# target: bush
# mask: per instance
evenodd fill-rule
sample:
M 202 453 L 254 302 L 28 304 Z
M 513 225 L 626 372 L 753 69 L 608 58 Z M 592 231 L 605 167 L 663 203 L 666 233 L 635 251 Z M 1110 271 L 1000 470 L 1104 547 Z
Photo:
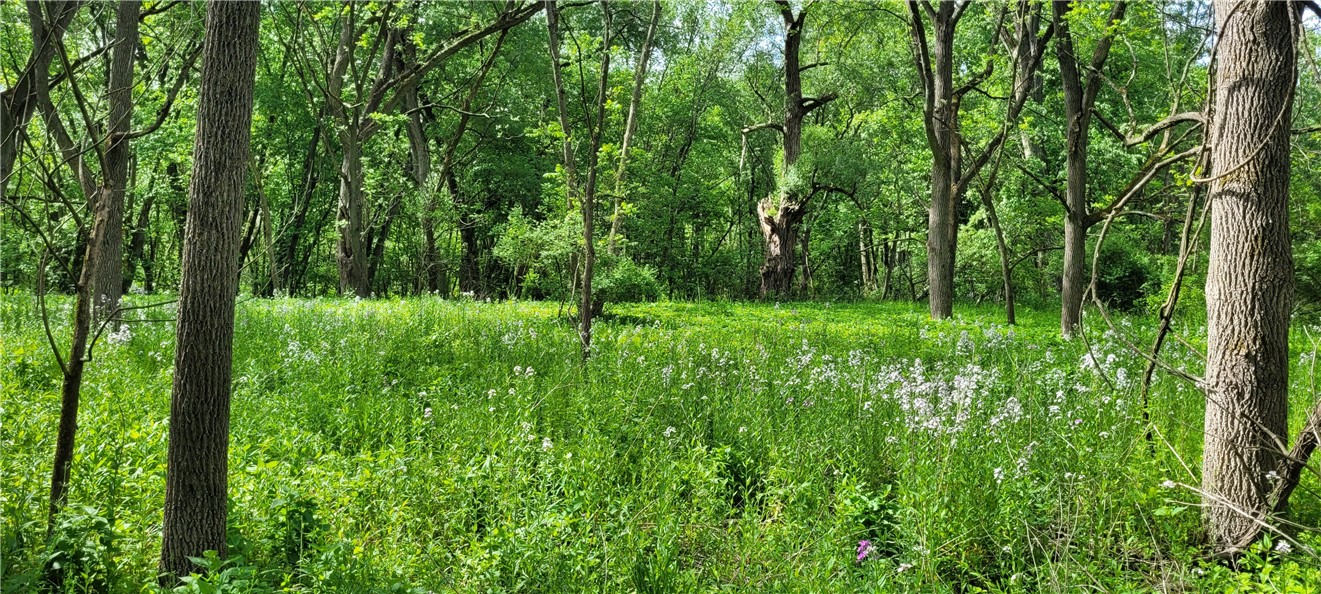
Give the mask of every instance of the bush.
M 656 276 L 656 270 L 649 266 L 640 266 L 627 257 L 602 258 L 602 267 L 593 279 L 593 297 L 599 303 L 625 303 L 651 301 L 657 300 L 661 294 L 661 288 Z

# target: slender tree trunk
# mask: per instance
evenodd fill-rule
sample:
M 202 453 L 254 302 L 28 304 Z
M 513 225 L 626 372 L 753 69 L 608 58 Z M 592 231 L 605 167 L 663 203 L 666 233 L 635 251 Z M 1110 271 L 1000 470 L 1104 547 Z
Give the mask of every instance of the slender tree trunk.
M 123 210 L 131 155 L 128 138 L 132 121 L 133 103 L 134 59 L 138 44 L 138 20 L 141 4 L 138 0 L 119 2 L 116 20 L 116 31 L 107 91 L 109 107 L 108 146 L 105 152 L 105 169 L 96 202 L 93 240 L 89 245 L 97 251 L 93 282 L 95 319 L 100 320 L 110 315 L 118 306 L 123 286 Z
M 593 301 L 592 286 L 596 256 L 594 234 L 594 214 L 599 172 L 599 153 L 604 130 L 609 86 L 612 10 L 608 3 L 602 0 L 601 6 L 604 19 L 603 26 L 604 32 L 603 36 L 599 84 L 597 92 L 597 112 L 591 138 L 588 160 L 588 172 L 582 207 L 584 248 L 581 303 L 580 308 L 580 337 L 583 359 L 589 358 L 591 352 L 592 322 L 597 308 Z
M 365 240 L 363 181 L 361 146 L 355 132 L 348 130 L 341 134 L 343 155 L 340 172 L 340 187 L 337 220 L 339 224 L 339 237 L 337 243 L 337 258 L 341 293 L 350 293 L 361 298 L 369 298 L 371 294 L 368 271 L 368 253 Z
M 145 276 L 154 263 L 146 258 L 146 249 L 149 233 L 150 217 L 155 198 L 154 193 L 148 192 L 144 198 L 136 219 L 125 264 L 122 293 L 130 291 L 138 265 L 141 264 Z M 144 290 L 146 290 L 144 278 Z
M 556 93 L 558 117 L 563 136 L 562 147 L 562 160 L 565 176 L 567 208 L 572 211 L 577 194 L 575 140 L 571 132 L 571 127 L 564 84 L 562 80 L 559 29 L 559 12 L 554 0 L 544 0 L 547 19 L 552 80 Z
M 1085 278 L 1087 233 L 1091 223 L 1090 203 L 1087 190 L 1089 135 L 1092 113 L 1102 82 L 1101 73 L 1114 37 L 1114 25 L 1123 18 L 1128 3 L 1120 1 L 1113 4 L 1108 20 L 1110 30 L 1099 41 L 1082 73 L 1067 18 L 1070 7 L 1069 0 L 1053 0 L 1053 25 L 1057 39 L 1055 44 L 1063 88 L 1066 125 L 1065 159 L 1066 165 L 1065 221 L 1063 271 L 1061 286 L 1061 334 L 1066 337 L 1072 336 L 1080 323 L 1083 298 L 1088 286 Z
M 287 295 L 294 296 L 299 290 L 298 274 L 296 267 L 298 260 L 298 249 L 305 231 L 306 218 L 320 178 L 317 160 L 323 130 L 321 119 L 325 114 L 324 108 L 318 111 L 317 121 L 312 131 L 312 137 L 304 157 L 302 169 L 302 187 L 296 204 L 285 240 L 282 259 L 282 267 L 287 284 L 284 288 Z
M 54 528 L 57 516 L 66 504 L 74 451 L 81 386 L 88 342 L 95 320 L 110 314 L 117 305 L 122 285 L 121 251 L 123 194 L 129 157 L 126 135 L 131 111 L 132 50 L 136 46 L 139 2 L 121 2 L 117 12 L 116 46 L 112 59 L 110 94 L 111 109 L 110 146 L 107 152 L 107 170 L 103 172 L 105 183 L 88 194 L 89 200 L 99 193 L 94 209 L 95 216 L 79 274 L 70 354 L 63 370 L 60 417 L 53 463 L 48 514 L 48 533 Z M 34 95 L 50 109 L 47 73 L 43 71 L 33 83 Z M 58 584 L 60 573 L 52 565 L 47 575 Z M 59 121 L 49 109 L 50 123 Z M 115 84 L 128 85 L 125 89 L 116 89 Z M 40 21 L 39 15 L 33 22 L 35 29 Z M 113 288 L 103 285 L 113 280 Z M 114 267 L 114 275 L 106 271 Z M 83 173 L 84 186 L 88 177 Z
M 1232 547 L 1257 530 L 1257 524 L 1270 510 L 1268 496 L 1275 482 L 1266 475 L 1277 467 L 1287 443 L 1288 367 L 1288 332 L 1293 299 L 1293 268 L 1289 231 L 1290 131 L 1297 60 L 1294 45 L 1299 32 L 1293 4 L 1280 2 L 1216 1 L 1217 30 L 1224 32 L 1219 41 L 1210 137 L 1212 228 L 1206 286 L 1208 354 L 1204 387 L 1207 395 L 1203 468 L 1204 515 L 1212 542 L 1219 548 Z
M 632 138 L 636 130 L 642 95 L 652 51 L 652 46 L 662 9 L 660 0 L 653 0 L 652 13 L 644 43 L 640 51 L 630 103 L 620 150 L 620 160 L 613 193 L 613 210 L 607 243 L 608 251 L 613 255 L 618 254 L 617 238 L 621 224 L 623 197 L 625 190 L 626 166 Z
M 198 569 L 188 558 L 201 557 L 207 549 L 226 554 L 227 472 L 234 307 L 238 278 L 238 246 L 245 175 L 248 169 L 254 80 L 261 6 L 258 2 L 211 1 L 207 6 L 193 166 L 177 319 L 177 339 L 169 429 L 166 488 L 160 566 L 162 585 L 171 586 L 178 578 Z
M 47 86 L 49 79 L 49 69 L 57 48 L 81 4 L 78 0 L 63 2 L 28 2 L 27 7 L 31 31 L 32 48 L 27 62 L 14 84 L 0 92 L 0 201 L 7 195 L 7 186 L 17 160 L 20 138 L 38 107 L 40 90 Z
M 275 292 L 281 285 L 278 259 L 276 257 L 276 248 L 274 244 L 272 213 L 265 188 L 262 172 L 263 165 L 258 163 L 254 167 L 252 174 L 258 197 L 258 206 L 263 244 L 268 270 L 268 278 L 261 292 L 266 296 L 273 296 Z

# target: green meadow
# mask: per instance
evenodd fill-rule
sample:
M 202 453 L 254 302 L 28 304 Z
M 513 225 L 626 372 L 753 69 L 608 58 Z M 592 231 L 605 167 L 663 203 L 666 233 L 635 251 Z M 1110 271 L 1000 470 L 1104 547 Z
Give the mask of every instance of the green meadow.
M 1204 400 L 1196 387 L 1159 370 L 1145 402 L 1140 387 L 1144 361 L 1125 344 L 1148 345 L 1154 324 L 1148 318 L 1119 319 L 1113 331 L 1093 316 L 1080 339 L 1058 339 L 1058 312 L 1024 310 L 1011 328 L 996 309 L 960 305 L 953 320 L 933 323 L 921 303 L 667 303 L 612 306 L 598 323 L 590 362 L 582 363 L 575 329 L 557 303 L 421 300 L 246 299 L 237 307 L 229 473 L 229 557 L 179 588 L 189 592 L 974 592 L 1317 591 L 1321 574 L 1307 553 L 1267 542 L 1245 558 L 1239 573 L 1203 559 L 1197 492 Z M 174 331 L 171 306 L 139 312 L 154 320 L 104 332 L 94 347 L 84 390 L 70 503 L 48 543 L 45 514 L 61 377 L 31 296 L 0 297 L 0 499 L 4 593 L 36 589 L 44 566 L 57 562 L 76 591 L 153 592 L 160 544 Z M 1295 324 L 1292 415 L 1297 428 L 1311 401 L 1314 376 L 1310 333 Z M 1165 349 L 1166 361 L 1195 375 L 1201 371 L 1197 323 Z M 1321 511 L 1311 477 L 1294 497 L 1294 519 L 1315 526 Z M 52 301 L 52 336 L 67 341 L 70 299 Z M 135 305 L 161 299 L 134 295 Z

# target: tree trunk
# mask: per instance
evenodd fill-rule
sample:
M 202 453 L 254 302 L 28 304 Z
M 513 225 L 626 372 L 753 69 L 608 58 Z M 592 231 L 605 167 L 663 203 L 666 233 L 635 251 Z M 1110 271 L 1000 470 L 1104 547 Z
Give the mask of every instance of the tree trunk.
M 81 5 L 78 1 L 62 2 L 27 2 L 32 44 L 31 52 L 27 62 L 14 84 L 0 92 L 0 201 L 7 195 L 8 182 L 17 160 L 20 138 L 37 109 L 39 91 L 48 85 L 50 65 L 68 27 Z
M 1204 386 L 1207 396 L 1203 469 L 1204 516 L 1211 540 L 1219 548 L 1231 547 L 1256 530 L 1257 524 L 1270 510 L 1268 496 L 1274 483 L 1266 474 L 1277 467 L 1287 443 L 1288 335 L 1293 296 L 1293 268 L 1289 232 L 1290 132 L 1296 61 L 1293 43 L 1299 33 L 1292 3 L 1221 1 L 1215 3 L 1217 29 L 1224 32 L 1219 42 L 1210 140 L 1212 225 L 1206 287 L 1208 354 Z
M 1128 3 L 1116 2 L 1111 10 L 1108 21 L 1108 33 L 1099 40 L 1083 76 L 1067 17 L 1070 7 L 1069 0 L 1054 0 L 1053 5 L 1053 25 L 1057 39 L 1055 44 L 1063 88 L 1066 125 L 1065 159 L 1066 163 L 1065 221 L 1063 271 L 1061 286 L 1061 334 L 1067 338 L 1073 335 L 1081 321 L 1081 308 L 1087 285 L 1085 278 L 1087 232 L 1091 222 L 1090 202 L 1087 193 L 1089 134 L 1092 111 L 1102 83 L 1101 73 L 1114 37 L 1115 26 L 1123 17 Z
M 364 207 L 362 185 L 363 179 L 361 147 L 356 134 L 350 129 L 341 134 L 343 155 L 340 172 L 340 188 L 337 215 L 339 234 L 337 245 L 337 258 L 341 293 L 350 293 L 361 298 L 371 297 L 368 269 L 368 253 L 365 243 Z
M 301 177 L 302 185 L 294 207 L 288 233 L 284 238 L 280 267 L 284 272 L 283 277 L 286 283 L 283 287 L 287 296 L 294 296 L 299 289 L 296 265 L 298 261 L 298 249 L 305 231 L 306 219 L 320 176 L 317 160 L 323 129 L 321 121 L 325 114 L 324 107 L 318 113 L 312 132 L 312 136 L 303 160 Z
M 780 125 L 783 141 L 783 171 L 791 186 L 779 188 L 758 203 L 757 214 L 765 248 L 765 257 L 761 270 L 761 297 L 784 297 L 792 295 L 794 274 L 797 263 L 794 253 L 798 237 L 797 225 L 805 218 L 810 189 L 801 186 L 805 182 L 795 166 L 801 154 L 801 142 L 803 121 L 810 112 L 833 100 L 835 96 L 831 94 L 816 98 L 803 97 L 801 79 L 800 52 L 807 11 L 805 6 L 796 16 L 788 2 L 777 2 L 786 29 L 784 46 L 785 104 L 783 121 Z
M 918 66 L 925 76 L 924 92 L 927 96 L 925 119 L 928 144 L 932 152 L 931 189 L 928 217 L 927 259 L 928 269 L 928 297 L 930 313 L 933 319 L 944 319 L 952 315 L 954 265 L 956 248 L 958 163 L 961 148 L 958 144 L 954 121 L 957 111 L 953 82 L 954 35 L 957 22 L 954 1 L 941 0 L 932 18 L 933 40 L 929 64 Z M 910 2 L 910 9 L 916 37 L 922 19 L 915 3 Z M 925 33 L 917 42 L 920 51 L 926 51 Z
M 57 516 L 66 503 L 74 451 L 81 386 L 88 342 L 95 320 L 109 315 L 117 305 L 122 287 L 122 263 L 119 259 L 122 241 L 122 208 L 129 156 L 126 136 L 131 110 L 132 51 L 136 46 L 139 2 L 122 2 L 117 10 L 116 41 L 110 78 L 111 126 L 110 146 L 107 152 L 107 169 L 103 172 L 105 183 L 88 195 L 91 200 L 99 193 L 94 209 L 95 216 L 91 233 L 87 241 L 79 275 L 69 359 L 63 366 L 60 415 L 52 471 L 48 520 L 48 533 L 54 528 Z M 33 94 L 50 108 L 47 72 L 41 71 L 33 82 Z M 60 574 L 52 565 L 47 575 L 58 584 Z M 41 20 L 38 16 L 33 18 L 34 38 L 39 38 L 37 29 Z M 49 109 L 50 123 L 59 121 Z M 124 90 L 116 89 L 115 84 L 128 84 Z M 109 287 L 104 284 L 112 281 L 115 286 Z M 114 274 L 108 273 L 107 268 L 114 268 Z M 88 176 L 82 175 L 85 185 Z
M 108 82 L 107 97 L 109 105 L 108 138 L 102 182 L 96 202 L 93 240 L 89 244 L 97 253 L 93 282 L 95 319 L 103 320 L 117 309 L 123 288 L 123 213 L 129 163 L 131 156 L 128 138 L 132 121 L 133 101 L 134 60 L 138 45 L 138 21 L 141 5 L 140 1 L 123 1 L 118 4 L 115 39 Z
M 576 152 L 574 148 L 575 140 L 571 133 L 570 117 L 568 112 L 566 95 L 561 73 L 561 65 L 558 8 L 555 4 L 555 0 L 544 0 L 546 8 L 552 80 L 556 93 L 558 117 L 563 136 L 562 147 L 562 162 L 564 169 L 567 210 L 573 209 L 577 192 L 576 171 Z
M 179 578 L 199 569 L 189 559 L 212 549 L 225 556 L 226 548 L 228 442 L 234 309 L 238 278 L 238 246 L 245 175 L 248 169 L 254 80 L 261 6 L 256 2 L 225 2 L 216 0 L 207 4 L 194 156 L 177 319 L 177 339 L 169 429 L 166 487 L 160 568 L 162 585 L 171 586 Z
M 613 193 L 613 208 L 607 244 L 608 251 L 613 255 L 618 254 L 617 239 L 621 224 L 622 209 L 627 160 L 632 138 L 636 129 L 639 110 L 654 38 L 662 9 L 660 0 L 653 0 L 652 12 L 645 40 L 641 49 L 636 70 L 633 88 L 620 150 L 620 160 Z
M 149 191 L 144 198 L 135 223 L 125 264 L 122 292 L 127 293 L 130 289 L 138 266 L 140 263 L 144 271 L 144 290 L 151 292 L 146 286 L 146 277 L 150 275 L 150 270 L 154 263 L 146 257 L 146 249 L 149 233 L 150 217 L 155 198 L 155 194 Z

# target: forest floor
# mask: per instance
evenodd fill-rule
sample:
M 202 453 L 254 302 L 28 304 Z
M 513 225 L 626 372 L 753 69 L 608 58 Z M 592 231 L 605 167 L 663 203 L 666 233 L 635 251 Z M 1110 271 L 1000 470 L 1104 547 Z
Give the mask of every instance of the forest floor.
M 1311 551 L 1269 544 L 1246 557 L 1240 573 L 1202 560 L 1196 486 L 1204 400 L 1194 386 L 1158 372 L 1147 407 L 1156 430 L 1148 443 L 1139 386 L 1144 362 L 1124 346 L 1123 336 L 1148 345 L 1154 321 L 1127 317 L 1113 333 L 1094 318 L 1084 339 L 1059 340 L 1057 312 L 1023 311 L 1020 326 L 1004 327 L 999 310 L 961 305 L 951 321 L 931 322 L 920 304 L 647 304 L 614 306 L 596 326 L 593 359 L 584 368 L 575 331 L 552 303 L 475 303 L 428 298 L 413 300 L 245 300 L 237 307 L 230 465 L 230 561 L 189 590 L 235 592 L 761 592 L 1318 591 L 1321 573 Z M 86 380 L 70 502 L 49 545 L 44 537 L 46 500 L 58 409 L 59 375 L 31 296 L 0 296 L 0 499 L 4 593 L 33 589 L 45 560 L 56 558 L 78 588 L 137 593 L 150 588 L 159 551 L 174 324 L 138 322 L 100 338 Z M 1299 426 L 1314 393 L 1310 334 L 1295 332 L 1293 427 Z M 1316 480 L 1309 478 L 1295 496 L 1295 520 L 1321 525 Z M 1200 373 L 1195 330 L 1166 349 L 1169 363 Z M 70 300 L 54 300 L 53 333 L 67 344 Z M 168 321 L 172 310 L 133 312 Z

